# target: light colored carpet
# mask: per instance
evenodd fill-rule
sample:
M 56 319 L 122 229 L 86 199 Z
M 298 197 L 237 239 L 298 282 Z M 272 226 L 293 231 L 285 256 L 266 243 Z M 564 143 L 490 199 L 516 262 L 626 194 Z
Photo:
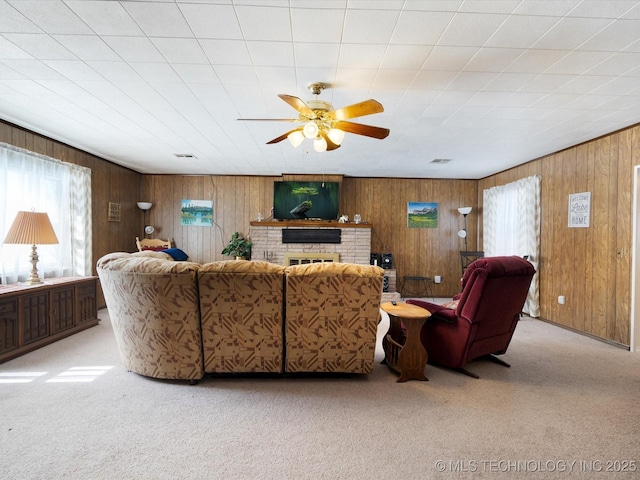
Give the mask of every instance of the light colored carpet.
M 182 382 L 151 380 L 123 370 L 106 310 L 100 311 L 101 325 L 0 365 L 0 479 L 340 479 L 521 478 L 639 478 L 640 460 L 640 355 L 526 317 L 520 323 L 505 359 L 513 365 L 509 369 L 490 362 L 475 362 L 468 367 L 482 377 L 478 380 L 428 365 L 426 372 L 430 382 L 395 383 L 397 376 L 380 362 L 384 356 L 379 340 L 388 327 L 388 316 L 381 322 L 374 374 L 363 377 L 287 378 L 206 378 L 194 387 Z

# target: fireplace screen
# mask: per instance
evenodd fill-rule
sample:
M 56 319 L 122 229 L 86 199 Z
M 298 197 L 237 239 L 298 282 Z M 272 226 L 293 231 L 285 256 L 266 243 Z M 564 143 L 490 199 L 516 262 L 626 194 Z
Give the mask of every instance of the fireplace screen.
M 306 264 L 326 262 L 339 262 L 339 253 L 301 253 L 287 252 L 285 255 L 285 266 Z

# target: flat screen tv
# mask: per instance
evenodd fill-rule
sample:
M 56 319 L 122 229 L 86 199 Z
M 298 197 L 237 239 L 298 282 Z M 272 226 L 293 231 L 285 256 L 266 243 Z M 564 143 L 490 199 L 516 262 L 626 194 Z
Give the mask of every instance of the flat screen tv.
M 274 219 L 282 220 L 299 219 L 337 220 L 339 211 L 339 182 L 311 182 L 277 181 L 274 184 Z

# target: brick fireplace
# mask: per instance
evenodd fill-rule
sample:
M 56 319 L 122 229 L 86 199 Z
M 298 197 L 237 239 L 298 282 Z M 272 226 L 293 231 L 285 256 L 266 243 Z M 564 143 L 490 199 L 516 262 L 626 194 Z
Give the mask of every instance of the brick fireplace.
M 371 249 L 371 224 L 364 224 L 311 221 L 298 221 L 288 222 L 252 222 L 249 236 L 252 242 L 252 260 L 263 260 L 282 265 L 286 265 L 285 257 L 300 258 L 302 263 L 311 263 L 315 261 L 326 261 L 327 254 L 336 254 L 338 259 L 332 255 L 330 260 L 346 263 L 369 264 Z M 313 254 L 320 254 L 315 259 Z
M 249 237 L 252 242 L 251 260 L 263 260 L 282 265 L 312 263 L 323 261 L 334 261 L 369 265 L 371 256 L 371 242 L 372 224 L 364 224 L 310 221 L 265 221 L 261 222 L 251 222 Z M 382 302 L 400 300 L 400 295 L 396 290 L 396 270 L 385 270 L 386 289 L 382 294 Z M 334 230 L 329 232 L 324 230 Z

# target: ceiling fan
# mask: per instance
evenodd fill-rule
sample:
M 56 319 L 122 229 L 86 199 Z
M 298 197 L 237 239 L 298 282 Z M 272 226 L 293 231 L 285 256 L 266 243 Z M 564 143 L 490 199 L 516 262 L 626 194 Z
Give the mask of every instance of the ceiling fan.
M 320 100 L 316 97 L 329 85 L 319 82 L 309 83 L 308 88 L 316 98 L 306 102 L 295 96 L 280 94 L 278 96 L 298 111 L 298 118 L 284 119 L 237 119 L 245 121 L 276 121 L 299 122 L 301 125 L 266 143 L 274 144 L 288 138 L 295 147 L 299 146 L 305 138 L 314 139 L 314 149 L 319 152 L 335 150 L 340 147 L 345 133 L 352 133 L 379 139 L 385 139 L 390 133 L 390 129 L 350 122 L 346 120 L 358 117 L 384 112 L 383 106 L 375 100 L 371 99 L 342 108 L 336 109 L 328 102 Z

